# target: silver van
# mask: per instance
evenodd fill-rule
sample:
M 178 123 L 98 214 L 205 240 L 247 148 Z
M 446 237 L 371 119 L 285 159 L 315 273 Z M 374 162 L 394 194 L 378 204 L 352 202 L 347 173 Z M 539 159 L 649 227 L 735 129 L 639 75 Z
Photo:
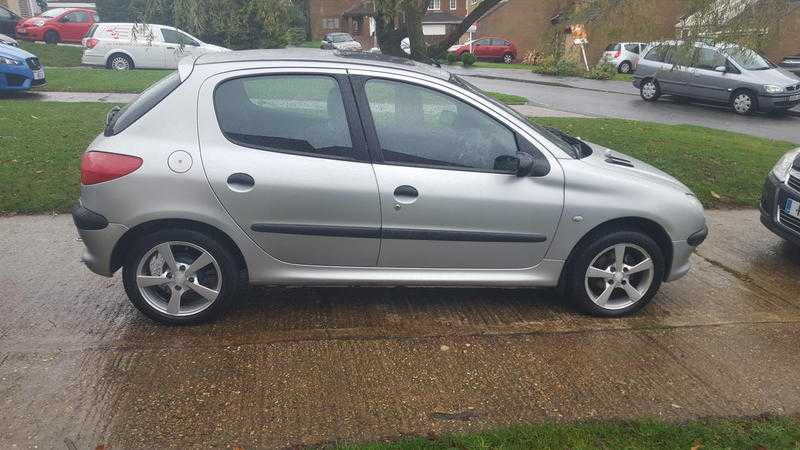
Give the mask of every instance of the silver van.
M 664 94 L 699 100 L 728 104 L 739 114 L 748 115 L 756 111 L 783 111 L 800 104 L 800 77 L 776 66 L 754 51 L 745 47 L 728 44 L 711 45 L 700 42 L 688 45 L 679 41 L 653 43 L 646 49 L 634 76 L 633 85 L 640 89 L 641 97 L 646 101 L 654 101 Z

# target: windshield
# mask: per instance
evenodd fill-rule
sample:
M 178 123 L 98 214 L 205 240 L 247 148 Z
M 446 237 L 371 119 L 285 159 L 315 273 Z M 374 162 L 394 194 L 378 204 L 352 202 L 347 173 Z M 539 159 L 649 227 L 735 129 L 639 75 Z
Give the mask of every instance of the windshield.
M 331 35 L 331 41 L 336 43 L 353 41 L 352 40 L 354 39 L 348 34 L 333 34 L 335 35 Z
M 578 159 L 582 158 L 591 154 L 591 149 L 581 141 L 562 132 L 553 128 L 542 126 L 531 121 L 523 115 L 499 101 L 487 95 L 478 88 L 457 75 L 451 75 L 450 81 L 455 84 L 470 91 L 482 97 L 517 118 L 571 156 Z
M 65 12 L 67 10 L 63 8 L 56 8 L 47 11 L 41 14 L 41 17 L 49 18 L 53 18 L 58 16 Z
M 742 47 L 733 47 L 723 50 L 723 51 L 739 65 L 746 70 L 767 70 L 772 68 L 775 66 L 766 59 L 754 51 L 750 49 Z

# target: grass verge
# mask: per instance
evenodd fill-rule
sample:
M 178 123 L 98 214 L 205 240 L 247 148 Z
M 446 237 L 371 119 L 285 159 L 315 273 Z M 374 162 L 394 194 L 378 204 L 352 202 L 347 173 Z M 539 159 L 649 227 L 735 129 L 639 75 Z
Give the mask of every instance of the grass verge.
M 515 95 L 495 92 L 486 92 L 486 94 L 507 105 L 524 105 L 528 103 L 528 99 L 524 97 Z
M 0 197 L 0 214 L 17 213 L 38 213 L 61 212 L 68 210 L 78 197 L 80 156 L 92 139 L 101 132 L 107 111 L 115 105 L 92 103 L 57 103 L 16 100 L 2 100 L 3 114 L 0 114 L 0 183 L 3 187 L 3 193 Z
M 546 449 L 673 449 L 677 450 L 700 449 L 706 450 L 719 449 L 797 449 L 800 445 L 800 422 L 797 418 L 775 417 L 764 419 L 722 419 L 694 421 L 682 424 L 671 424 L 654 420 L 630 422 L 607 422 L 564 424 L 542 424 L 511 427 L 482 433 L 447 435 L 427 439 L 419 438 L 390 443 L 380 443 L 339 447 L 345 449 L 390 450 L 401 449 L 521 449 L 525 448 Z
M 791 143 L 760 138 L 747 135 L 689 125 L 670 125 L 613 119 L 554 118 L 535 118 L 536 123 L 552 126 L 591 142 L 614 149 L 650 164 L 676 177 L 696 193 L 706 207 L 754 207 L 758 204 L 765 177 L 780 157 L 788 150 L 797 146 Z
M 38 43 L 23 41 L 19 41 L 20 47 L 24 50 L 37 56 L 46 69 L 50 67 L 71 67 L 80 66 L 83 49 L 79 47 L 60 45 L 50 45 L 42 43 Z
M 695 191 L 706 206 L 753 207 L 757 205 L 764 177 L 782 154 L 796 145 L 699 127 L 668 125 L 609 119 L 539 118 L 538 123 L 557 127 L 595 143 L 613 148 L 649 163 L 677 177 Z M 79 157 L 89 143 L 102 129 L 106 113 L 114 105 L 95 103 L 68 103 L 3 100 L 0 118 L 0 184 L 4 187 L 0 202 L 0 213 L 48 213 L 68 210 L 78 197 Z
M 322 41 L 320 40 L 314 40 L 312 41 L 306 41 L 296 46 L 306 48 L 313 48 L 318 49 L 322 46 Z
M 139 93 L 173 71 L 167 70 L 145 70 L 115 71 L 103 69 L 83 68 L 46 68 L 47 85 L 36 90 L 68 92 L 97 92 L 120 93 Z

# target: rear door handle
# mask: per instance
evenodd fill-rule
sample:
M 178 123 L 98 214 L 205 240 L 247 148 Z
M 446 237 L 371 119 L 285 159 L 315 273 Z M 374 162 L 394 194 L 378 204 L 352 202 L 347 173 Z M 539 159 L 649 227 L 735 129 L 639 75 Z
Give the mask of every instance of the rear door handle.
M 242 173 L 234 173 L 227 178 L 227 184 L 230 189 L 235 192 L 247 192 L 253 189 L 255 182 L 254 178 L 248 174 Z

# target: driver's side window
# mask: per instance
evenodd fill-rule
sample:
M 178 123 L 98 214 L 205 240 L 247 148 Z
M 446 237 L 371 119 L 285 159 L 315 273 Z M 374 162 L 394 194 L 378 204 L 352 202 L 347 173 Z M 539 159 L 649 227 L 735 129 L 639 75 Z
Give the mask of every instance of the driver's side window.
M 384 161 L 388 163 L 411 165 L 432 166 L 437 168 L 509 173 L 516 169 L 509 166 L 509 156 L 515 156 L 518 150 L 515 136 L 513 132 L 481 111 L 457 99 L 434 90 L 407 83 L 372 78 L 365 85 L 366 94 Z

